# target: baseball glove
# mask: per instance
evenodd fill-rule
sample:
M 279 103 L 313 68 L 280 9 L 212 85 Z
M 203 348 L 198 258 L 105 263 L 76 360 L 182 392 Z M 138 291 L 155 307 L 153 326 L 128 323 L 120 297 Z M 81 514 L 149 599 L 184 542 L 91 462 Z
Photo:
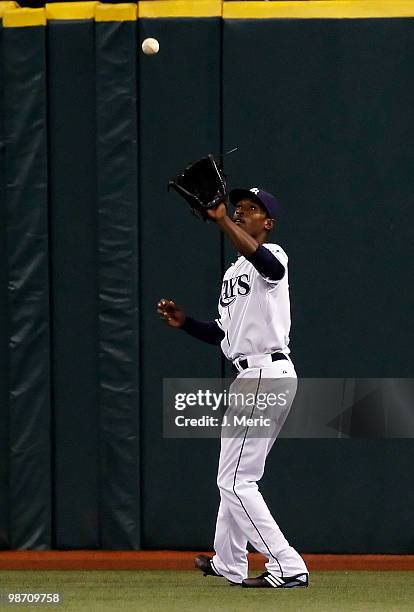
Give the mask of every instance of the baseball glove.
M 172 188 L 187 201 L 193 214 L 204 220 L 208 220 L 207 210 L 217 207 L 223 201 L 228 204 L 228 192 L 225 175 L 219 167 L 213 155 L 209 154 L 187 166 L 184 170 L 173 179 L 169 181 L 168 190 Z

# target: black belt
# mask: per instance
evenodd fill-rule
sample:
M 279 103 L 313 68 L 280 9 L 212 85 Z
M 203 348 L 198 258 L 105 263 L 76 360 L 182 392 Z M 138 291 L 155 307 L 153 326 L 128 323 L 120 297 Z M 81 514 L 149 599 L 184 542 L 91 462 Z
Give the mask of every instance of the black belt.
M 271 355 L 272 362 L 278 361 L 281 360 L 288 360 L 287 356 L 282 353 L 278 352 L 276 352 Z M 244 370 L 244 369 L 248 368 L 248 361 L 247 359 L 243 359 L 238 361 L 239 366 Z

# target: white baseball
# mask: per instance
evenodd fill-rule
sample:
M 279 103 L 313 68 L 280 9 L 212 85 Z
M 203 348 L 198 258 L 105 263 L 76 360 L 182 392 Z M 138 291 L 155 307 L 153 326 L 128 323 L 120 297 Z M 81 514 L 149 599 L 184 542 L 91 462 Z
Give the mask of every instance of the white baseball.
M 142 50 L 144 54 L 149 55 L 153 55 L 158 53 L 159 51 L 159 43 L 157 39 L 153 38 L 147 38 L 143 41 L 142 46 Z

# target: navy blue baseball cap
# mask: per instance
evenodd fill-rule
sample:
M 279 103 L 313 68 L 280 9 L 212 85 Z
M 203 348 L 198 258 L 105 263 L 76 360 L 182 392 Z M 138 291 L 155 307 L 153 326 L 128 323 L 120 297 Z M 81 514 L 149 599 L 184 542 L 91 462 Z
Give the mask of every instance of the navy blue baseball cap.
M 249 199 L 258 203 L 267 211 L 268 215 L 271 219 L 276 219 L 278 211 L 278 203 L 275 197 L 271 194 L 257 187 L 253 187 L 249 189 L 232 189 L 229 194 L 229 199 L 232 205 L 236 206 L 238 202 L 244 199 Z

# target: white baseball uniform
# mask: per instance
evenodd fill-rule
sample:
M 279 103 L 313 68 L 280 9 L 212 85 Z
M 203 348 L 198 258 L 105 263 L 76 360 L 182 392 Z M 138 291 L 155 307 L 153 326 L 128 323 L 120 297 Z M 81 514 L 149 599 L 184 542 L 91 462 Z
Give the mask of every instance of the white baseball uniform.
M 222 435 L 217 484 L 220 490 L 221 500 L 217 520 L 214 546 L 216 553 L 212 560 L 212 566 L 215 571 L 232 582 L 239 583 L 248 576 L 247 549 L 248 541 L 269 559 L 265 567 L 275 577 L 288 577 L 308 572 L 305 563 L 295 549 L 291 547 L 273 518 L 258 488 L 257 482 L 263 475 L 266 458 L 284 422 L 296 392 L 296 373 L 292 362 L 289 357 L 290 308 L 287 263 L 288 259 L 282 248 L 275 244 L 264 244 L 282 264 L 285 269 L 284 277 L 279 282 L 263 277 L 245 257 L 241 257 L 225 272 L 219 303 L 219 318 L 215 321 L 225 334 L 220 346 L 224 353 L 240 371 L 230 391 L 249 382 L 256 393 L 273 391 L 277 392 L 284 388 L 289 381 L 290 394 L 287 404 L 276 413 L 272 437 L 253 437 L 254 429 L 246 425 L 238 436 L 230 437 Z M 283 353 L 288 358 L 272 362 L 272 353 Z M 257 409 L 253 406 L 251 416 L 257 416 Z M 244 369 L 239 362 L 246 359 L 244 363 Z

